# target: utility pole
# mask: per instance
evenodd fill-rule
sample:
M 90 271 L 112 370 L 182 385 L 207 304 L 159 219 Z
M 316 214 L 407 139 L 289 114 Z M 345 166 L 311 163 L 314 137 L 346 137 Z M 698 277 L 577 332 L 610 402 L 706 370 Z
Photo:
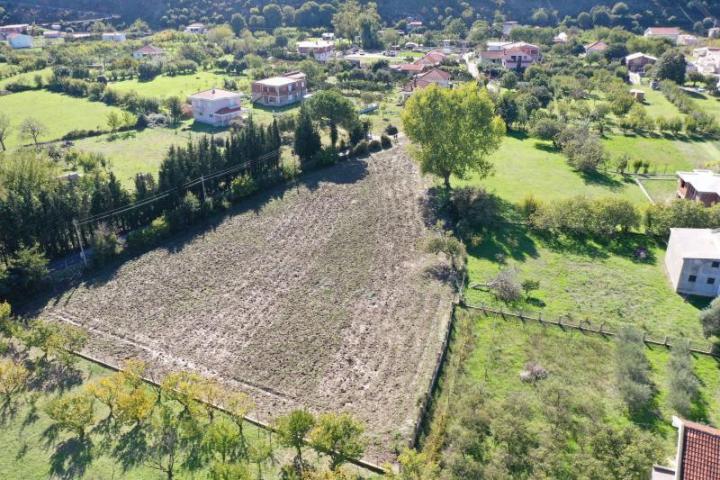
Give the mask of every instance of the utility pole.
M 81 252 L 81 257 L 83 261 L 85 267 L 87 267 L 87 261 L 86 256 L 84 250 L 82 238 L 79 227 L 78 221 L 74 218 L 73 223 L 79 244 Z
M 203 194 L 203 200 L 206 200 L 207 196 L 205 184 L 204 175 L 201 175 L 202 188 Z

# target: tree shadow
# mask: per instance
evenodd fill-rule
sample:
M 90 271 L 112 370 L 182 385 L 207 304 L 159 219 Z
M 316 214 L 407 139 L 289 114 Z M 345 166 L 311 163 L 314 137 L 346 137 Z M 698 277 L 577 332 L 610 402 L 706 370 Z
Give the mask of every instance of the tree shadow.
M 536 149 L 549 153 L 559 153 L 560 150 L 551 144 L 540 142 L 535 142 L 534 147 Z
M 58 390 L 62 392 L 82 384 L 83 380 L 82 371 L 72 366 L 64 365 L 57 361 L 48 361 L 38 360 L 38 365 L 36 368 L 36 373 L 28 383 L 28 389 L 41 392 L 50 392 Z
M 136 467 L 142 463 L 146 457 L 147 447 L 147 437 L 144 429 L 140 426 L 136 426 L 124 433 L 119 437 L 116 445 L 112 452 L 113 457 L 117 459 L 124 471 L 128 471 Z
M 467 252 L 474 257 L 483 258 L 500 263 L 504 263 L 504 258 L 511 258 L 517 261 L 524 261 L 529 258 L 537 258 L 539 254 L 537 250 L 536 242 L 529 234 L 527 226 L 517 223 L 504 223 L 482 235 L 482 241 L 477 245 L 470 245 Z
M 585 184 L 601 186 L 614 190 L 622 188 L 627 183 L 617 179 L 606 173 L 598 171 L 584 172 L 579 172 L 579 173 Z
M 50 473 L 55 477 L 63 479 L 74 479 L 83 477 L 88 467 L 93 461 L 92 443 L 89 438 L 82 439 L 73 437 L 58 444 L 50 457 Z
M 710 304 L 713 298 L 690 295 L 685 298 L 685 301 L 697 309 L 702 310 L 707 308 Z

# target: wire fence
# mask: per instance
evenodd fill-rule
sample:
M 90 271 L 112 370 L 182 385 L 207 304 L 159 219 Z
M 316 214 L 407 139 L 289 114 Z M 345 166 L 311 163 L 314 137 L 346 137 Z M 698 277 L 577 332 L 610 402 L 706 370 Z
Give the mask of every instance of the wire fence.
M 583 333 L 599 335 L 605 337 L 614 337 L 618 333 L 606 327 L 606 321 L 599 324 L 591 322 L 589 319 L 578 320 L 574 324 L 572 318 L 568 316 L 555 318 L 543 318 L 542 313 L 538 313 L 534 314 L 520 311 L 513 312 L 487 306 L 480 304 L 469 304 L 463 300 L 462 306 L 469 309 L 478 310 L 482 312 L 487 316 L 494 315 L 501 317 L 505 320 L 512 319 L 517 319 L 523 322 L 535 322 L 541 325 L 549 325 L 556 326 L 566 331 L 579 331 Z M 646 345 L 652 345 L 665 347 L 669 349 L 673 347 L 675 340 L 669 336 L 663 336 L 661 340 L 653 338 L 643 331 L 643 340 Z M 720 358 L 720 352 L 717 352 L 713 344 L 708 345 L 704 347 L 699 347 L 691 344 L 690 349 L 693 353 Z

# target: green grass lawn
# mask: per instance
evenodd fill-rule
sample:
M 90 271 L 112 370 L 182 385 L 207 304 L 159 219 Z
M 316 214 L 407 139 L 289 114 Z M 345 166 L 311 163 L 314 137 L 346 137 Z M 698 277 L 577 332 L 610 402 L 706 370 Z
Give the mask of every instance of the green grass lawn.
M 479 314 L 476 321 L 477 345 L 468 363 L 468 375 L 476 382 L 486 386 L 485 390 L 492 399 L 503 399 L 516 392 L 532 399 L 541 398 L 542 383 L 555 380 L 577 395 L 592 399 L 604 407 L 607 422 L 630 422 L 614 383 L 614 341 L 602 337 L 567 331 L 551 326 L 543 327 L 531 322 L 524 324 L 516 320 L 504 320 Z M 665 453 L 673 455 L 677 432 L 671 425 L 671 417 L 674 413 L 667 403 L 669 353 L 663 346 L 644 349 L 652 368 L 651 378 L 657 389 L 654 399 L 655 413 L 643 427 L 651 429 L 663 442 Z M 702 385 L 700 398 L 695 405 L 694 420 L 716 424 L 720 421 L 720 378 L 717 360 L 703 355 L 694 355 L 694 370 Z M 525 364 L 531 361 L 536 362 L 549 372 L 549 377 L 538 385 L 522 382 L 519 375 Z
M 43 90 L 17 93 L 0 97 L 0 110 L 8 115 L 14 128 L 13 133 L 8 140 L 8 148 L 28 143 L 27 139 L 22 141 L 17 135 L 21 122 L 28 117 L 32 117 L 43 123 L 47 128 L 47 133 L 41 137 L 40 141 L 57 140 L 72 130 L 106 128 L 106 118 L 111 111 L 122 112 L 118 109 L 99 102 L 93 102 Z
M 633 85 L 632 88 L 641 90 L 645 92 L 645 100 L 644 105 L 649 115 L 654 118 L 660 117 L 671 118 L 681 116 L 679 110 L 671 103 L 667 99 L 660 91 L 654 90 L 648 85 Z
M 633 160 L 642 160 L 650 163 L 650 173 L 665 174 L 672 174 L 678 170 L 685 170 L 705 167 L 710 164 L 717 164 L 720 160 L 720 144 L 717 140 L 703 139 L 681 135 L 677 137 L 654 135 L 650 136 L 630 135 L 623 135 L 619 133 L 609 135 L 602 141 L 613 161 L 623 154 L 628 154 L 631 165 Z
M 110 160 L 111 168 L 123 185 L 130 188 L 134 187 L 134 178 L 137 173 L 152 173 L 156 178 L 161 163 L 171 145 L 180 145 L 185 146 L 190 138 L 196 139 L 202 134 L 190 130 L 162 128 L 148 128 L 141 132 L 133 131 L 120 134 L 116 136 L 106 135 L 74 141 L 76 149 L 102 154 Z
M 714 97 L 710 95 L 704 94 L 686 92 L 695 102 L 698 105 L 706 112 L 713 115 L 720 121 L 720 97 Z
M 469 249 L 468 271 L 471 282 L 486 283 L 503 268 L 516 268 L 520 280 L 530 279 L 540 281 L 540 289 L 532 293 L 530 298 L 508 306 L 484 290 L 468 289 L 466 295 L 469 302 L 491 305 L 510 310 L 518 309 L 555 318 L 568 315 L 575 321 L 588 319 L 598 326 L 602 322 L 614 327 L 624 324 L 632 324 L 660 338 L 665 335 L 690 338 L 700 346 L 706 346 L 710 343 L 704 339 L 698 316 L 698 307 L 673 292 L 664 272 L 664 251 L 649 244 L 644 236 L 638 235 L 617 247 L 604 247 L 591 242 L 547 241 L 528 233 L 524 227 L 514 227 L 501 230 L 485 237 L 479 245 Z M 634 253 L 639 246 L 649 250 L 649 259 L 642 262 L 636 260 Z M 505 263 L 497 263 L 501 255 Z
M 26 84 L 33 84 L 34 82 L 35 75 L 40 75 L 46 80 L 52 73 L 52 69 L 49 67 L 44 69 L 15 75 L 8 77 L 4 79 L 0 80 L 0 90 L 4 89 L 8 83 L 19 82 Z
M 194 74 L 188 75 L 178 75 L 173 77 L 162 75 L 148 82 L 142 82 L 136 79 L 110 83 L 108 87 L 121 92 L 136 91 L 139 95 L 163 98 L 176 96 L 184 100 L 191 94 L 216 87 L 223 88 L 224 78 L 231 78 L 230 76 L 208 71 L 199 71 Z M 238 82 L 239 89 L 249 94 L 250 77 L 242 76 L 233 78 Z
M 637 204 L 646 204 L 647 200 L 634 182 L 613 174 L 584 176 L 573 170 L 567 163 L 566 158 L 547 143 L 517 135 L 506 136 L 499 151 L 490 157 L 495 167 L 494 174 L 486 179 L 480 179 L 474 175 L 465 180 L 455 180 L 455 185 L 480 185 L 510 202 L 519 202 L 531 195 L 538 199 L 549 201 L 581 195 L 596 197 L 619 195 Z
M 676 198 L 677 188 L 677 181 L 674 179 L 642 179 L 641 182 L 648 193 L 656 203 L 664 203 Z

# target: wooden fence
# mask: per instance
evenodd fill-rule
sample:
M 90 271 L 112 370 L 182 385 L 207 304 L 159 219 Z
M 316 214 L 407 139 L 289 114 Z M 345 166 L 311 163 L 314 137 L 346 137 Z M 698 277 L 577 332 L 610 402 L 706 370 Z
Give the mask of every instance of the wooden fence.
M 574 330 L 584 333 L 600 335 L 606 337 L 613 337 L 618 333 L 606 328 L 604 321 L 600 325 L 594 324 L 588 319 L 580 320 L 573 324 L 570 317 L 560 317 L 556 319 L 543 318 L 541 313 L 533 314 L 522 312 L 512 312 L 500 309 L 490 307 L 480 304 L 478 305 L 466 303 L 463 299 L 462 304 L 465 308 L 482 311 L 486 316 L 493 315 L 499 316 L 505 320 L 509 318 L 519 319 L 523 322 L 529 321 L 538 323 L 542 325 L 551 325 L 559 327 L 563 330 Z M 673 339 L 668 336 L 664 336 L 662 341 L 652 338 L 643 332 L 643 340 L 646 345 L 652 345 L 670 348 L 673 346 Z M 715 351 L 714 345 L 711 344 L 705 348 L 697 348 L 691 345 L 690 349 L 693 353 L 711 356 L 715 358 L 720 358 L 720 354 Z

